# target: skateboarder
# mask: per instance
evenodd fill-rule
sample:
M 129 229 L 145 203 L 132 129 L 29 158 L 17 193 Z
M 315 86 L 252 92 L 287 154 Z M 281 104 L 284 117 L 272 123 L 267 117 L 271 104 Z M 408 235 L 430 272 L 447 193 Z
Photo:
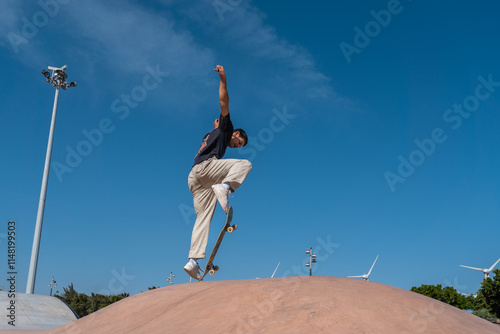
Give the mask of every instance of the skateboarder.
M 194 207 L 197 218 L 193 229 L 188 263 L 184 266 L 184 270 L 195 279 L 200 279 L 200 269 L 197 260 L 204 259 L 209 235 L 211 221 L 218 201 L 227 215 L 229 209 L 228 198 L 230 194 L 240 187 L 253 166 L 248 160 L 228 159 L 222 159 L 227 147 L 238 148 L 245 146 L 248 141 L 245 131 L 241 129 L 234 129 L 231 121 L 228 107 L 229 99 L 227 90 L 225 69 L 218 64 L 215 70 L 220 75 L 219 96 L 221 112 L 219 120 L 214 122 L 214 130 L 205 136 L 198 152 L 194 160 L 194 164 L 188 178 L 188 186 L 193 195 Z

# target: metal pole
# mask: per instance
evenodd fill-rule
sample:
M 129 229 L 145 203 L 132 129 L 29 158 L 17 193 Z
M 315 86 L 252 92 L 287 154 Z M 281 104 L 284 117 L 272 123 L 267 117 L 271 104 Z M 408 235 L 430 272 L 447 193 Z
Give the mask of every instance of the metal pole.
M 52 277 L 51 282 L 48 286 L 50 287 L 50 296 L 52 296 L 52 294 L 53 290 L 57 290 L 57 286 L 56 281 L 54 278 L 55 277 Z
M 43 221 L 49 173 L 55 126 L 58 102 L 59 92 L 60 88 L 56 87 L 55 97 L 54 101 L 52 117 L 46 156 L 43 177 L 41 190 L 36 223 L 30 264 L 27 283 L 26 294 L 33 294 L 35 285 L 37 267 Z
M 316 263 L 316 254 L 314 254 L 311 246 L 311 248 L 306 250 L 306 254 L 309 254 L 310 256 L 310 261 L 306 263 L 306 267 L 308 266 L 310 269 L 310 276 L 312 276 L 312 264 L 315 263 Z
M 310 276 L 312 276 L 312 246 L 310 249 L 310 262 L 309 260 L 310 266 Z

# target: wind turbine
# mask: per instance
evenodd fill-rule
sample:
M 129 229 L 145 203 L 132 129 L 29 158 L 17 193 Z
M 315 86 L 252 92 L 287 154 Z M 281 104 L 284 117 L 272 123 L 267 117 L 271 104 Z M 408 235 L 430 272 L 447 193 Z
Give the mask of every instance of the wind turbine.
M 500 263 L 500 259 L 498 259 L 489 269 L 481 268 L 477 268 L 461 265 L 460 266 L 462 267 L 471 269 L 483 272 L 485 276 L 484 279 L 489 278 L 489 274 L 498 263 L 499 261 Z
M 348 278 L 362 278 L 366 281 L 369 281 L 369 276 L 379 256 L 378 254 L 377 256 L 368 273 L 368 274 L 361 275 L 357 276 L 348 276 Z
M 273 278 L 280 264 L 280 262 L 279 262 L 272 275 L 270 278 Z M 256 277 L 256 279 L 261 279 L 258 277 Z
M 468 297 L 472 296 L 473 298 L 477 298 L 477 293 L 475 294 L 470 294 L 457 291 L 458 293 L 466 297 Z

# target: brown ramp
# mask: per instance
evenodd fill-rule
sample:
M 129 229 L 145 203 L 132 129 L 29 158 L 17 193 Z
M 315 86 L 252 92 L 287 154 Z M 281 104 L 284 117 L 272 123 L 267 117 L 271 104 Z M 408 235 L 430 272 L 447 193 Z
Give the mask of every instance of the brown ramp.
M 479 334 L 500 333 L 499 326 L 451 306 L 416 293 L 378 283 L 354 279 L 331 277 L 286 277 L 286 278 L 201 282 L 177 285 L 149 291 L 129 297 L 86 317 L 44 333 L 180 333 L 339 333 L 344 334 L 379 333 L 383 334 L 422 333 Z

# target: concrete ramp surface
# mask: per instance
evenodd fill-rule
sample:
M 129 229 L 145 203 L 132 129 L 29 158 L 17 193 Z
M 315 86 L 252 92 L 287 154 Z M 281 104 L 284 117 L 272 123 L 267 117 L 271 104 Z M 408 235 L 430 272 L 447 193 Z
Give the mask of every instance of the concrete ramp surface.
M 74 312 L 66 303 L 55 297 L 15 292 L 15 299 L 9 298 L 9 293 L 6 291 L 0 291 L 0 306 L 2 310 L 1 314 L 3 315 L 0 324 L 0 330 L 13 329 L 19 330 L 24 329 L 28 330 L 35 329 L 51 329 L 60 326 L 78 319 L 77 315 Z M 12 305 L 11 300 L 15 300 Z
M 354 279 L 330 277 L 288 277 L 282 278 L 229 281 L 198 282 L 171 286 L 145 292 L 124 299 L 88 316 L 51 330 L 31 333 L 52 333 L 56 334 L 89 333 L 148 333 L 291 333 L 392 334 L 415 333 L 486 334 L 500 333 L 499 326 L 451 306 L 416 293 L 378 283 Z

